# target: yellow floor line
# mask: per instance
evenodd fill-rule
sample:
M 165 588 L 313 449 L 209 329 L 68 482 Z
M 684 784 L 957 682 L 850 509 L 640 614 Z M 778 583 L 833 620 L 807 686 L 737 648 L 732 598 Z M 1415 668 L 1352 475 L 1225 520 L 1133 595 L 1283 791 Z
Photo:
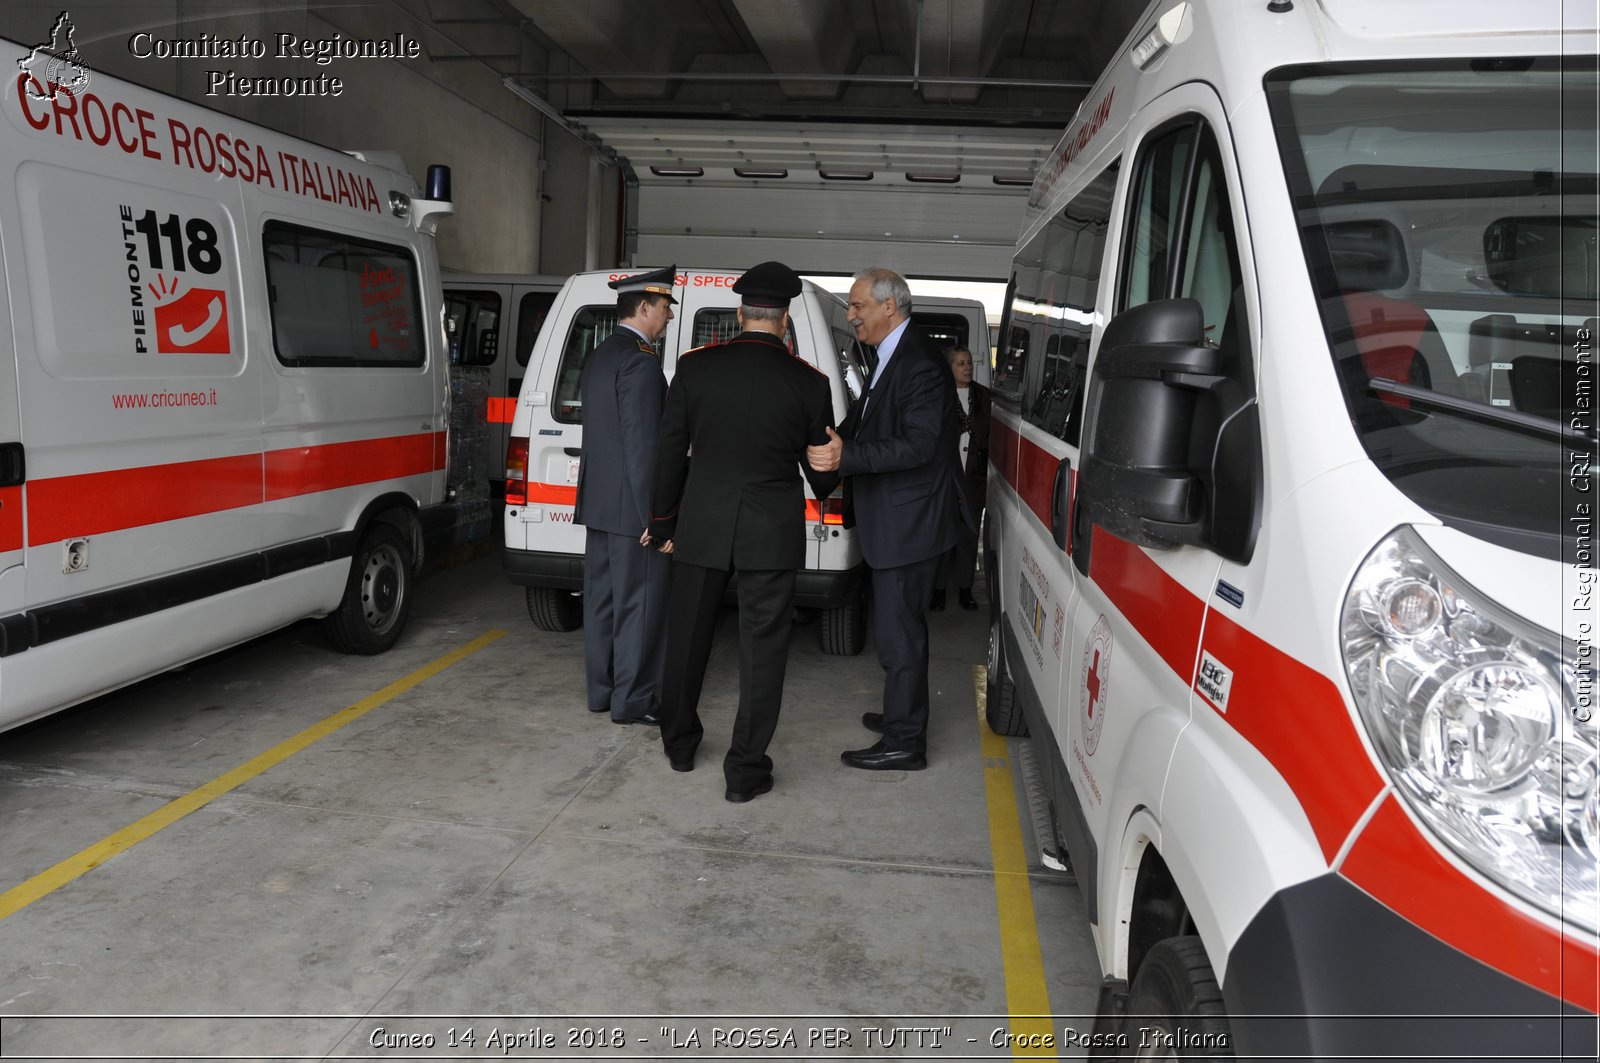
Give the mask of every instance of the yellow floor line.
M 1024 1045 L 1054 1045 L 1053 1020 L 1044 972 L 1021 827 L 1015 797 L 1014 778 L 1006 740 L 990 731 L 986 718 L 987 669 L 981 665 L 973 667 L 986 794 L 1006 997 L 1014 1057 L 1056 1057 L 1058 1053 L 1051 1047 L 1028 1048 Z
M 445 655 L 308 728 L 236 768 L 208 782 L 24 882 L 0 894 L 0 921 L 6 918 L 167 827 L 352 722 L 501 638 L 508 631 L 498 628 Z

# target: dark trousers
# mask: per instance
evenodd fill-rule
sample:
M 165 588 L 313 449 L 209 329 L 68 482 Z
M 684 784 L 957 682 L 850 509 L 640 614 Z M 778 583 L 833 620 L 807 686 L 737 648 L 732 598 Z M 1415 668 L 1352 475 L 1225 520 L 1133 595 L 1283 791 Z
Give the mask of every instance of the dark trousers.
M 777 728 L 789 647 L 796 571 L 740 570 L 737 587 L 740 658 L 740 696 L 729 750 L 723 761 L 728 790 L 748 791 L 768 781 L 773 764 L 766 752 Z M 690 759 L 705 733 L 697 711 L 720 605 L 732 572 L 676 562 L 672 566 L 666 656 L 661 705 L 661 734 L 667 756 L 674 760 Z
M 671 567 L 669 559 L 655 550 L 640 546 L 637 538 L 588 529 L 586 541 L 583 610 L 588 707 L 593 710 L 609 709 L 612 719 L 634 718 L 655 710 L 662 670 L 668 587 Z
M 925 753 L 929 712 L 928 635 L 926 614 L 940 562 L 938 556 L 909 565 L 873 570 L 874 632 L 885 680 L 882 709 L 884 720 L 883 743 L 889 749 Z
M 936 589 L 945 590 L 953 585 L 960 590 L 971 591 L 974 585 L 978 545 L 978 533 L 961 520 L 958 524 L 958 542 L 945 554 L 940 556 L 935 585 Z

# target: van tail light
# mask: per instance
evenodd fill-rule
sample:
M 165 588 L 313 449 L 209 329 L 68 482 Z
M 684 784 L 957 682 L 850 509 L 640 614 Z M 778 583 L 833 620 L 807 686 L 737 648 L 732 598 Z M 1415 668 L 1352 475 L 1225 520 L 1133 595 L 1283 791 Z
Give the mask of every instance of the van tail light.
M 527 480 L 529 449 L 529 438 L 512 436 L 508 443 L 505 465 L 505 501 L 508 506 L 522 506 L 527 504 Z
M 825 525 L 843 526 L 844 499 L 841 495 L 836 495 L 820 501 L 807 498 L 806 503 L 806 521 L 811 522 L 819 522 Z

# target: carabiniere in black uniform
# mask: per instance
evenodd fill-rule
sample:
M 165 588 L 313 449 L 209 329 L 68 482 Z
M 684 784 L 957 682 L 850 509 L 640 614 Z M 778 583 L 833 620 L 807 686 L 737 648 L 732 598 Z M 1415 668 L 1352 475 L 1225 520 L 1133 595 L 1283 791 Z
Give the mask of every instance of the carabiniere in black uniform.
M 827 377 L 790 353 L 782 337 L 750 327 L 749 306 L 784 309 L 801 288 L 799 277 L 781 263 L 765 263 L 746 272 L 734 286 L 744 302 L 746 330 L 729 342 L 699 348 L 681 356 L 663 413 L 653 482 L 650 533 L 656 541 L 671 540 L 673 559 L 661 709 L 662 743 L 674 769 L 688 771 L 703 733 L 697 708 L 721 599 L 731 576 L 737 573 L 741 655 L 740 703 L 731 742 L 724 764 L 728 800 L 740 802 L 770 791 L 772 760 L 765 754 L 778 721 L 789 641 L 796 570 L 804 564 L 806 539 L 801 468 L 825 497 L 832 478 L 812 473 L 804 462 L 806 445 L 824 442 L 833 414 Z M 782 328 L 782 320 L 759 324 Z

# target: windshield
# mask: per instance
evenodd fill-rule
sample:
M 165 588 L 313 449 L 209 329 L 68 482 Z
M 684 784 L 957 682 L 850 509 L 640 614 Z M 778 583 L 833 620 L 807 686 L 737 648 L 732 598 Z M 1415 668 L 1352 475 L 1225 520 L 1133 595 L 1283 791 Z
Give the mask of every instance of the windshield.
M 1594 344 L 1597 312 L 1596 75 L 1593 60 L 1501 59 L 1445 63 L 1357 64 L 1292 68 L 1274 73 L 1266 83 L 1306 258 L 1351 418 L 1368 453 L 1397 487 L 1448 524 L 1526 552 L 1561 555 L 1561 495 L 1573 449 L 1592 453 Z

